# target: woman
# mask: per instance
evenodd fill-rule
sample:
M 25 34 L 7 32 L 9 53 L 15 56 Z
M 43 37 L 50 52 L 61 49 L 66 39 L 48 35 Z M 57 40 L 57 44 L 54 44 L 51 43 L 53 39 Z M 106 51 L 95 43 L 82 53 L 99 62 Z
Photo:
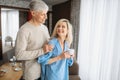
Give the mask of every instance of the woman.
M 38 63 L 40 63 L 42 67 L 41 78 L 41 80 L 69 80 L 68 75 L 69 75 L 68 66 L 71 66 L 73 63 L 73 59 L 74 55 L 70 56 L 71 55 L 67 53 L 67 50 L 69 50 L 69 48 L 72 42 L 72 27 L 68 20 L 66 19 L 60 19 L 56 24 L 54 29 L 50 42 L 49 40 L 49 45 L 50 43 L 53 47 L 53 50 L 47 54 L 44 55 L 39 57 L 38 59 Z

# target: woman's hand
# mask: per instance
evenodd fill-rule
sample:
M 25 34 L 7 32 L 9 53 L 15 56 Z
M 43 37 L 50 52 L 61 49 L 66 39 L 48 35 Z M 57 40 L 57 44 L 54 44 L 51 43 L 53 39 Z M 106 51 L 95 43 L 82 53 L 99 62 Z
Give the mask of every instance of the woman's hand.
M 70 58 L 72 56 L 67 52 L 62 52 L 61 56 L 60 54 L 61 59 Z

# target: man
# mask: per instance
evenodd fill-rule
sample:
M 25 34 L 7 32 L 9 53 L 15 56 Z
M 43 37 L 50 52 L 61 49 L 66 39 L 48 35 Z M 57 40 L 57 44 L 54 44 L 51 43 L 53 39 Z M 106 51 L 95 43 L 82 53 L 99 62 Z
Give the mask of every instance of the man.
M 23 67 L 24 73 L 23 78 L 26 80 L 37 80 L 40 76 L 40 64 L 37 63 L 37 58 L 45 53 L 46 53 L 52 50 L 52 46 L 48 45 L 43 46 L 44 43 L 45 45 L 45 42 L 49 39 L 49 35 L 47 27 L 44 25 L 43 24 L 47 18 L 48 7 L 42 0 L 34 1 L 36 0 L 32 1 L 31 1 L 29 5 L 30 11 L 32 18 L 27 22 L 23 25 L 21 27 L 17 35 L 16 43 L 15 48 L 15 53 L 17 60 L 19 60 L 23 61 Z

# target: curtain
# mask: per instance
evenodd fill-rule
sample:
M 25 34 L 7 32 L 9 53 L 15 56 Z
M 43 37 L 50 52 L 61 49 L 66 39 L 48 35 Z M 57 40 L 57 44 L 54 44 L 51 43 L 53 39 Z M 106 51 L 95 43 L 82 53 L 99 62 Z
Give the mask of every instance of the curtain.
M 80 13 L 80 26 L 79 37 L 78 54 L 79 72 L 79 73 L 81 80 L 120 80 L 120 0 L 81 0 Z

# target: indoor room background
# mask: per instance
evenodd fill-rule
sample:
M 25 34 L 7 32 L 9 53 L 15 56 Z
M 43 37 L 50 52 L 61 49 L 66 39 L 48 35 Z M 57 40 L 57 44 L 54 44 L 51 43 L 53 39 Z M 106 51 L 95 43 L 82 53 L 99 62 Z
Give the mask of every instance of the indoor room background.
M 73 26 L 73 34 L 74 38 L 73 39 L 73 43 L 71 47 L 75 49 L 75 60 L 78 64 L 79 69 L 78 70 L 80 79 L 83 80 L 120 80 L 120 21 L 120 0 L 42 0 L 44 1 L 49 5 L 48 18 L 45 24 L 48 28 L 49 29 L 49 33 L 51 34 L 55 24 L 60 18 L 64 18 L 69 19 Z M 31 0 L 0 0 L 0 64 L 2 64 L 5 62 L 9 61 L 9 60 L 14 54 L 14 46 L 17 32 L 22 24 L 23 24 L 30 19 L 30 15 L 28 10 L 28 5 Z

